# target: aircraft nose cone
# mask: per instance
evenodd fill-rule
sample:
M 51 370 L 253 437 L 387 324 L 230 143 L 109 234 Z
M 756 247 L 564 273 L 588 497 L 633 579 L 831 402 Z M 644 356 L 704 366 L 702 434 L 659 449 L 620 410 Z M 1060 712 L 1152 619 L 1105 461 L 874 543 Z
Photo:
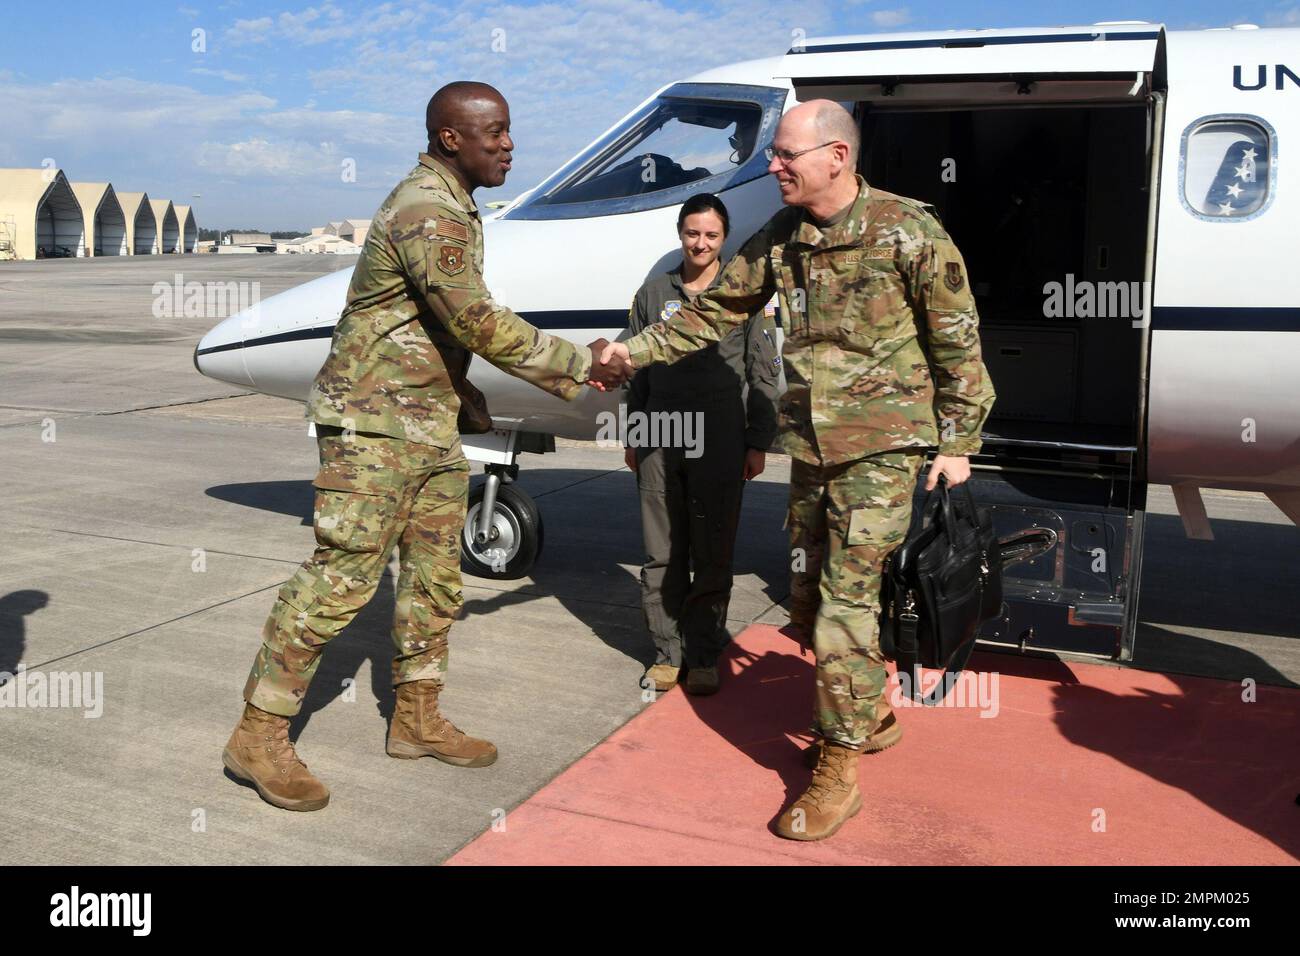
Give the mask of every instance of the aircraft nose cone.
M 194 351 L 193 360 L 196 370 L 206 377 L 243 387 L 251 387 L 253 383 L 244 362 L 243 349 L 244 342 L 242 329 L 236 316 L 225 320 L 202 337 Z

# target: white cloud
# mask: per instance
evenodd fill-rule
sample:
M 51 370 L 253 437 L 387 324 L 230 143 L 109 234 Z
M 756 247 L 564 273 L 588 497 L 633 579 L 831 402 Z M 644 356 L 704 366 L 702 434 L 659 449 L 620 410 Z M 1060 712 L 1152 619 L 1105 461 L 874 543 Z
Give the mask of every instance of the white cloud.
M 235 21 L 234 25 L 226 30 L 224 35 L 225 39 L 236 45 L 245 44 L 264 43 L 271 39 L 274 22 L 269 16 L 255 19 L 239 19 Z
M 196 160 L 199 167 L 216 174 L 238 177 L 256 176 L 279 179 L 317 178 L 340 171 L 341 155 L 336 145 L 329 142 L 314 144 L 294 141 L 284 142 L 273 142 L 260 138 L 252 138 L 240 142 L 228 143 L 205 142 L 197 149 Z
M 276 100 L 252 91 L 217 96 L 204 94 L 185 86 L 148 82 L 124 76 L 83 80 L 61 80 L 52 84 L 0 86 L 0 101 L 6 102 L 6 128 L 16 140 L 56 141 L 60 140 L 93 142 L 100 138 L 111 142 L 132 142 L 141 133 L 167 136 L 180 143 L 188 133 L 244 122 L 251 116 L 275 108 Z
M 402 4 L 391 2 L 368 8 L 363 15 L 346 12 L 328 1 L 318 6 L 307 7 L 295 12 L 282 12 L 276 18 L 264 17 L 253 20 L 238 20 L 224 35 L 233 44 L 263 43 L 273 38 L 309 46 L 340 40 L 354 40 L 360 37 L 392 35 L 408 29 L 432 13 L 437 13 L 439 8 L 428 3 Z
M 76 179 L 110 179 L 122 187 L 182 195 L 202 191 L 207 218 L 294 224 L 334 214 L 324 204 L 342 204 L 348 215 L 369 215 L 424 146 L 423 113 L 429 94 L 453 79 L 476 78 L 499 87 L 511 104 L 517 163 L 506 187 L 479 195 L 482 201 L 513 196 L 536 184 L 659 86 L 723 64 L 785 53 L 797 28 L 809 37 L 824 35 L 833 21 L 826 0 L 709 0 L 676 8 L 671 0 L 591 0 L 524 6 L 514 2 L 463 0 L 392 2 L 347 15 L 329 0 L 211 29 L 229 45 L 238 72 L 208 64 L 192 72 L 240 85 L 222 94 L 119 76 L 32 85 L 0 72 L 0 102 L 5 103 L 6 142 L 17 145 L 13 165 L 34 165 L 54 154 Z M 357 182 L 341 183 L 338 164 L 346 157 L 357 160 Z M 258 88 L 283 94 L 287 107 Z
M 369 145 L 409 142 L 419 146 L 421 123 L 412 124 L 411 118 L 383 113 L 346 110 L 324 111 L 304 107 L 279 110 L 266 113 L 258 118 L 258 125 L 281 135 L 328 136 L 343 143 L 353 143 Z
M 875 11 L 871 13 L 871 20 L 875 26 L 887 29 L 903 25 L 911 20 L 909 8 L 899 8 Z
M 224 69 L 216 70 L 203 67 L 192 68 L 189 72 L 193 74 L 218 77 L 229 82 L 240 83 L 248 83 L 250 78 L 245 74 L 235 73 Z

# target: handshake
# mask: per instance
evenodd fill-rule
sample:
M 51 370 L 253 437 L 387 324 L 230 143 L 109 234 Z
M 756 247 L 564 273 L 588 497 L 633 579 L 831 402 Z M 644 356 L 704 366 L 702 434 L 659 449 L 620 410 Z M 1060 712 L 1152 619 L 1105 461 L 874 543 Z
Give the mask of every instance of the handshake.
M 588 384 L 602 391 L 608 391 L 625 383 L 631 376 L 634 370 L 627 347 L 621 343 L 612 343 L 601 337 L 587 346 L 591 352 L 591 369 Z

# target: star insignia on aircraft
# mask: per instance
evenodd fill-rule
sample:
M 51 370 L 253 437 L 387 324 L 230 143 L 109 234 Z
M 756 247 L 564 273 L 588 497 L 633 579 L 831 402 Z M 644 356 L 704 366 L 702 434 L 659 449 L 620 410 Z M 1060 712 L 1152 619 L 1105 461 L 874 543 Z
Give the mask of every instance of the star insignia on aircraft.
M 1256 157 L 1256 150 L 1253 148 L 1249 148 L 1243 151 L 1243 158 L 1249 160 L 1254 160 Z
M 1244 180 L 1248 178 L 1247 165 L 1244 164 L 1241 166 L 1234 167 L 1235 171 L 1235 176 Z
M 1241 187 L 1238 184 L 1234 183 L 1227 188 L 1226 191 L 1232 198 L 1240 198 L 1242 191 Z
M 1223 215 L 1231 215 L 1233 211 L 1233 208 L 1230 202 L 1219 204 L 1220 213 Z

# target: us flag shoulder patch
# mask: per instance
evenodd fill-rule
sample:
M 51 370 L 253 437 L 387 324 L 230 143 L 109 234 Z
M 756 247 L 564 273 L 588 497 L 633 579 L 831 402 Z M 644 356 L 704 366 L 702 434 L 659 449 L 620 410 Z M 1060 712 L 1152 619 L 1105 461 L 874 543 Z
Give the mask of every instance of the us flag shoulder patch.
M 445 238 L 467 243 L 469 239 L 469 230 L 462 224 L 451 219 L 437 218 L 435 236 L 439 238 Z

